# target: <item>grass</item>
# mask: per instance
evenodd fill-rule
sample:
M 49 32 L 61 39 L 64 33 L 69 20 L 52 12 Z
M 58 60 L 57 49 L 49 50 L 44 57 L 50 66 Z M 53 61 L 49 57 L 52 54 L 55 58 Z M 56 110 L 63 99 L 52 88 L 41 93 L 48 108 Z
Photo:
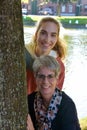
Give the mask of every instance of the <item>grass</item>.
M 56 19 L 62 23 L 63 24 L 68 24 L 68 26 L 70 21 L 72 23 L 69 25 L 77 25 L 76 22 L 77 20 L 78 22 L 78 24 L 81 25 L 86 25 L 87 23 L 87 17 L 85 16 L 71 16 L 73 17 L 69 16 L 60 16 L 62 17 L 54 16 L 50 16 Z M 40 20 L 42 17 L 47 17 L 44 15 L 30 15 L 26 16 L 25 18 L 23 18 L 26 22 L 26 20 L 30 21 L 28 20 L 32 19 L 32 21 L 36 21 L 36 22 Z
M 80 122 L 81 130 L 87 130 L 87 117 L 86 117 L 82 119 L 80 119 Z
M 21 2 L 28 3 L 28 0 L 21 0 Z

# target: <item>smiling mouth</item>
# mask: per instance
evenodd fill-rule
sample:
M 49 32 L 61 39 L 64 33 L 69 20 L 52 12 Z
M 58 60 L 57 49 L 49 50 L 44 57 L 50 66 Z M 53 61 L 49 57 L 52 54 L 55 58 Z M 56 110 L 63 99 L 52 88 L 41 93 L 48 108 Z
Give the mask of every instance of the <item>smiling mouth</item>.
M 50 45 L 46 44 L 44 44 L 43 47 L 48 47 L 49 49 Z
M 53 43 L 40 43 L 44 46 L 49 46 Z
M 49 88 L 49 86 L 42 86 L 43 89 L 45 89 Z

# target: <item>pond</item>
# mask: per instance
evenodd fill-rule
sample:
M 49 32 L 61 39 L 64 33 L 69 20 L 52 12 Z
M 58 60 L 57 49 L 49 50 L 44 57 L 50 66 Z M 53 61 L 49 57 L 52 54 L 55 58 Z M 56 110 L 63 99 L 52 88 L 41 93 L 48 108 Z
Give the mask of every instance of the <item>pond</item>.
M 75 102 L 78 114 L 78 117 L 81 118 L 87 117 L 87 85 L 87 30 L 79 29 L 66 29 L 62 28 L 61 31 L 61 36 L 63 36 L 66 41 L 67 45 L 67 55 L 65 59 L 65 64 L 66 72 L 64 84 L 63 89 L 74 101 Z M 31 39 L 33 32 L 34 34 L 35 28 L 36 27 L 24 27 L 24 36 L 25 44 L 29 43 L 29 42 Z

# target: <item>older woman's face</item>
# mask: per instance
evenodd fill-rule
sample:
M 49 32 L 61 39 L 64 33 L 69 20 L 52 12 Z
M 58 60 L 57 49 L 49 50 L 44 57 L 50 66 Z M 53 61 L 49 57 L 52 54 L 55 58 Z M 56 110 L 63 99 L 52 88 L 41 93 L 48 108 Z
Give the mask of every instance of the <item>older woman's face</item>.
M 55 75 L 55 72 L 50 69 L 49 69 L 46 67 L 42 68 L 41 68 L 38 73 L 36 77 L 36 82 L 38 89 L 40 92 L 42 96 L 45 100 L 50 100 L 53 94 L 56 87 L 57 81 L 57 79 Z
M 56 24 L 52 22 L 46 22 L 44 23 L 43 23 L 38 32 L 36 38 L 37 44 L 37 48 L 38 52 L 36 53 L 45 54 L 49 54 L 50 50 L 54 47 L 57 41 L 58 37 L 58 28 Z

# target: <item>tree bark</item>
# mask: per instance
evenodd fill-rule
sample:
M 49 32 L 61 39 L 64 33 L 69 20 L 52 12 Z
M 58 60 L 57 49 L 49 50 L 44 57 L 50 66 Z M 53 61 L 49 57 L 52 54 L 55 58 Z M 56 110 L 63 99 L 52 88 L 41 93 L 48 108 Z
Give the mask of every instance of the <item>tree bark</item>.
M 0 130 L 26 130 L 26 117 L 28 112 L 27 107 L 27 103 L 26 76 L 25 62 L 24 49 L 24 44 L 23 25 L 22 19 L 21 4 L 21 0 L 0 0 Z

